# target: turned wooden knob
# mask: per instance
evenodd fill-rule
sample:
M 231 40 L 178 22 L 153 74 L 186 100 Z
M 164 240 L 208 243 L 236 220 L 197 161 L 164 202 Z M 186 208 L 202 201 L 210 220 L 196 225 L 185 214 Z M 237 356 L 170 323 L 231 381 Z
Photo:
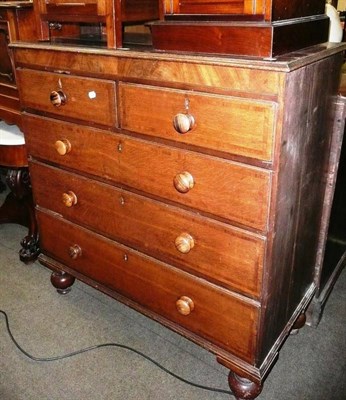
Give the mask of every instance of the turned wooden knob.
M 58 107 L 59 107 L 66 104 L 67 98 L 65 94 L 62 90 L 57 90 L 59 91 L 52 91 L 50 95 L 50 100 L 53 106 Z
M 174 186 L 177 191 L 181 193 L 186 193 L 191 189 L 194 187 L 194 178 L 189 172 L 185 171 L 181 173 L 180 173 L 175 176 L 173 180 Z
M 182 234 L 178 236 L 175 240 L 175 245 L 178 251 L 184 254 L 185 254 L 189 253 L 194 246 L 194 240 L 192 236 L 190 234 L 186 233 L 182 233 Z
M 195 120 L 193 116 L 189 114 L 188 114 L 179 113 L 174 116 L 173 120 L 173 124 L 174 128 L 178 133 L 182 134 L 186 133 L 191 130 L 194 126 L 195 124 Z
M 63 139 L 61 140 L 57 140 L 54 145 L 57 152 L 61 155 L 65 155 L 71 151 L 71 144 L 67 139 Z
M 75 245 L 69 247 L 69 255 L 72 259 L 76 259 L 82 255 L 82 250 L 80 246 L 76 244 L 73 244 Z
M 62 201 L 65 206 L 67 207 L 71 207 L 77 204 L 77 197 L 75 193 L 71 191 L 69 191 L 64 193 L 63 193 L 62 197 Z
M 189 315 L 194 309 L 194 303 L 192 299 L 186 296 L 182 296 L 179 300 L 176 301 L 176 307 L 179 313 L 183 315 Z

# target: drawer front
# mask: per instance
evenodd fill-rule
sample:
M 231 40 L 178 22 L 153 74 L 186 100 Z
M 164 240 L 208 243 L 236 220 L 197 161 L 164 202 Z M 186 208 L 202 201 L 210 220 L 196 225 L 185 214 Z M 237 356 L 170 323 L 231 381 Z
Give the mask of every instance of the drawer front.
M 37 163 L 30 163 L 30 169 L 36 203 L 41 207 L 51 210 L 74 222 L 88 227 L 155 257 L 174 264 L 186 270 L 227 287 L 258 298 L 261 285 L 265 240 L 260 237 L 215 221 L 146 198 L 120 189 Z
M 169 89 L 163 89 L 146 86 L 119 83 L 120 126 L 124 129 L 140 133 L 159 137 L 177 142 L 196 146 L 202 149 L 211 149 L 215 151 L 234 154 L 268 161 L 272 159 L 272 154 L 276 104 L 271 102 L 248 100 L 227 96 L 206 94 Z
M 172 4 L 170 10 L 169 5 L 165 11 L 167 15 L 168 14 L 217 14 L 254 14 L 254 8 L 256 5 L 256 1 L 250 0 L 245 0 L 227 1 L 227 2 L 220 0 L 209 0 L 205 2 L 198 2 L 191 0 L 174 0 L 171 2 L 166 2 L 166 4 Z M 257 1 L 260 3 L 260 0 Z
M 68 117 L 109 126 L 116 126 L 116 118 L 115 83 L 111 81 L 81 77 L 70 76 L 62 74 L 23 69 L 17 69 L 17 78 L 21 101 L 23 108 L 30 108 L 64 117 Z
M 224 290 L 167 265 L 156 261 L 148 257 L 61 219 L 42 212 L 37 212 L 40 229 L 40 243 L 44 253 L 55 258 L 74 270 L 114 290 L 156 313 L 214 343 L 230 351 L 248 362 L 253 362 L 253 356 L 259 310 L 255 303 L 231 292 Z M 69 256 L 70 248 L 77 245 L 80 250 L 79 255 L 74 260 Z M 193 306 L 186 307 L 184 296 L 192 300 Z M 180 310 L 189 313 L 183 316 L 177 309 L 178 305 Z
M 42 158 L 61 165 L 112 180 L 118 184 L 137 189 L 156 196 L 191 207 L 202 212 L 219 216 L 232 222 L 251 227 L 262 231 L 266 231 L 270 186 L 270 172 L 261 169 L 200 154 L 151 143 L 95 129 L 83 128 L 77 125 L 58 122 L 46 119 L 26 116 L 24 130 L 29 153 L 37 158 Z M 71 150 L 62 156 L 56 152 L 55 142 L 67 140 Z

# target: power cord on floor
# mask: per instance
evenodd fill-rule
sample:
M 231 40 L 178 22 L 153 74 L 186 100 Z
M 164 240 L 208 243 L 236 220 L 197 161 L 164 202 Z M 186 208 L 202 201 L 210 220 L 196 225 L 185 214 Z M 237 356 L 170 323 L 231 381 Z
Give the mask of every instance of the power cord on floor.
M 101 348 L 108 347 L 115 347 L 127 350 L 132 352 L 142 357 L 156 366 L 168 374 L 181 381 L 187 384 L 204 390 L 232 395 L 234 395 L 230 390 L 226 390 L 218 388 L 214 388 L 194 383 L 185 379 L 164 367 L 153 359 L 141 352 L 131 347 L 117 343 L 108 343 L 100 344 L 81 349 L 77 351 L 59 356 L 43 358 L 44 357 L 36 357 L 31 355 L 21 347 L 14 337 L 11 331 L 9 324 L 9 320 L 7 315 L 5 311 L 1 310 L 0 309 L 0 313 L 4 315 L 5 318 L 7 331 L 12 341 L 15 345 L 23 354 L 29 358 L 34 361 L 41 362 L 50 362 L 72 357 L 83 353 Z

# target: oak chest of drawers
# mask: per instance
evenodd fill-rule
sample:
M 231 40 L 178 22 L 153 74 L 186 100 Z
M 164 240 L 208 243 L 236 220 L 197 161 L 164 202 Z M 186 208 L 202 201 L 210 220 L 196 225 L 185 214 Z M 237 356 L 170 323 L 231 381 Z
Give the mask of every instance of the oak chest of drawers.
M 166 325 L 214 353 L 218 361 L 230 369 L 229 384 L 238 398 L 254 398 L 260 392 L 264 378 L 277 356 L 280 347 L 298 318 L 305 310 L 315 291 L 314 275 L 325 188 L 325 169 L 328 164 L 331 140 L 335 130 L 334 107 L 342 58 L 343 45 L 320 45 L 272 62 L 189 56 L 173 56 L 154 53 L 77 49 L 45 45 L 16 44 L 14 48 L 21 102 L 25 110 L 23 115 L 42 249 L 40 261 L 53 270 L 52 283 L 62 293 L 67 292 L 76 277 Z

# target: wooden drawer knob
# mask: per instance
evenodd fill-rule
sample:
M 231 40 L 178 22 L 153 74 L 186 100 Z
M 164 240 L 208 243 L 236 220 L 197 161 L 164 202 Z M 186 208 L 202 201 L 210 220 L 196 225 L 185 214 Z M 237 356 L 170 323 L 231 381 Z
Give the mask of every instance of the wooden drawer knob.
M 174 186 L 177 191 L 181 193 L 186 193 L 194 187 L 194 178 L 189 172 L 185 171 L 181 173 L 180 173 L 175 176 L 173 180 Z
M 179 300 L 176 301 L 176 307 L 179 313 L 183 315 L 189 315 L 194 309 L 194 303 L 192 299 L 186 296 L 182 296 Z
M 179 113 L 174 116 L 173 120 L 173 124 L 174 128 L 178 133 L 183 134 L 188 132 L 193 128 L 195 124 L 195 120 L 193 116 L 189 114 L 188 114 Z
M 185 254 L 189 253 L 194 246 L 195 244 L 193 237 L 190 234 L 186 233 L 182 233 L 182 234 L 178 236 L 175 240 L 175 245 L 178 251 L 184 254 Z
M 74 192 L 70 191 L 63 193 L 62 198 L 63 204 L 67 207 L 71 207 L 77 204 L 77 197 Z
M 62 90 L 57 90 L 59 91 L 52 91 L 50 95 L 50 101 L 54 107 L 59 107 L 66 104 L 67 98 L 65 94 Z
M 72 259 L 76 259 L 82 255 L 82 250 L 80 246 L 76 244 L 73 244 L 75 245 L 69 247 L 69 255 Z
M 61 155 L 65 155 L 71 151 L 71 144 L 67 139 L 63 139 L 61 140 L 57 140 L 54 145 L 57 152 Z

